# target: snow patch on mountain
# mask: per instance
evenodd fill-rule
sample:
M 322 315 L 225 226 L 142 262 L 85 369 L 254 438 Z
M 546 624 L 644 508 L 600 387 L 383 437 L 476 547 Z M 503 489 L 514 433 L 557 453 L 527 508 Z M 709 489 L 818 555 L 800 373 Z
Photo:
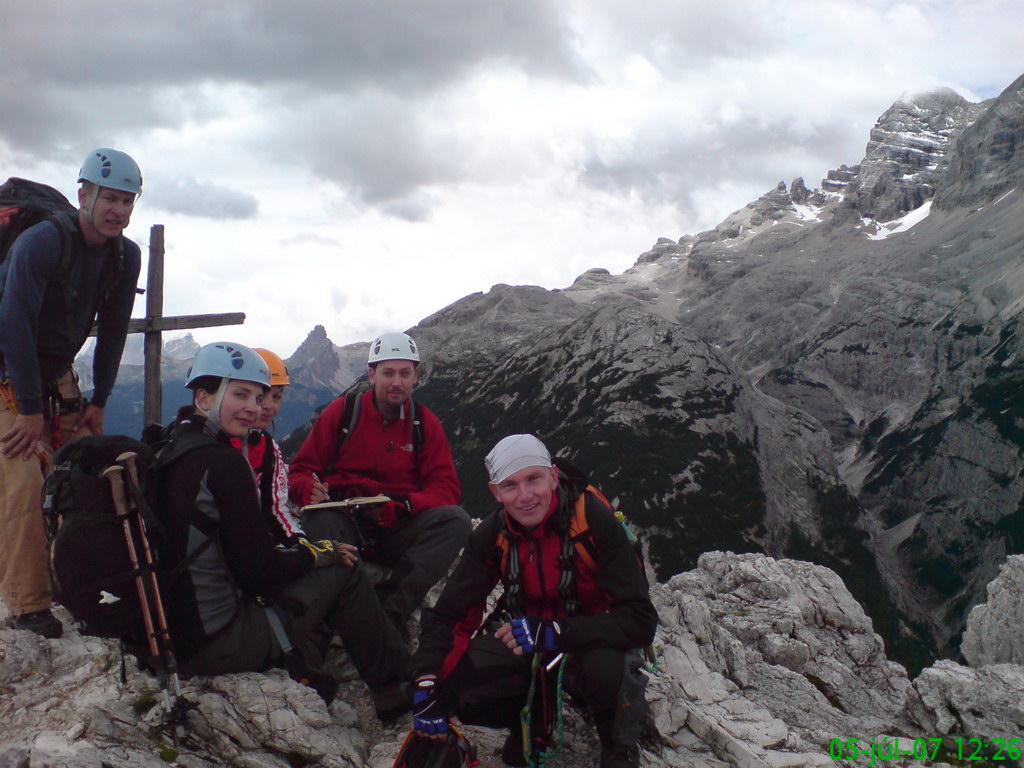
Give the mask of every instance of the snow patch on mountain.
M 868 238 L 872 240 L 883 240 L 893 235 L 908 231 L 928 217 L 931 211 L 932 202 L 929 200 L 916 209 L 912 210 L 902 217 L 878 226 L 878 231 L 874 234 L 869 234 Z M 864 218 L 865 226 L 874 223 Z

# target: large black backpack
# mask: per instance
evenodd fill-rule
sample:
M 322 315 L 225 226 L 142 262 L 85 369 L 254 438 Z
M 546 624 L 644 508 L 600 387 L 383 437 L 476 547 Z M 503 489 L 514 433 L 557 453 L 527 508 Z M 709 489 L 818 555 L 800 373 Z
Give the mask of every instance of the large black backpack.
M 54 465 L 46 480 L 43 515 L 50 553 L 50 572 L 55 600 L 65 606 L 79 624 L 83 634 L 146 641 L 137 581 L 148 572 L 141 566 L 135 569 L 130 561 L 126 535 L 132 535 L 138 558 L 142 558 L 143 548 L 134 514 L 124 518 L 117 516 L 110 481 L 102 474 L 122 453 L 134 451 L 141 478 L 149 473 L 153 464 L 153 453 L 149 446 L 131 438 L 113 435 L 85 436 L 66 444 L 54 455 Z M 152 537 L 158 536 L 158 528 L 147 505 L 140 505 L 141 514 L 149 516 L 147 533 Z
M 160 565 L 157 554 L 164 534 L 149 499 L 159 471 L 185 453 L 214 441 L 203 435 L 190 435 L 184 440 L 167 441 L 154 447 L 128 437 L 111 434 L 81 437 L 62 446 L 54 456 L 54 465 L 46 480 L 43 515 L 50 555 L 50 571 L 55 600 L 68 609 L 83 634 L 120 639 L 131 645 L 145 645 L 148 640 L 138 585 L 150 582 L 150 573 L 155 572 L 162 594 L 187 562 L 168 573 Z M 126 474 L 122 478 L 133 502 L 126 516 L 118 516 L 110 480 L 103 474 L 125 452 L 134 452 L 138 481 L 137 487 Z M 138 564 L 132 565 L 127 537 L 131 536 Z M 147 540 L 154 565 L 148 565 L 145 553 Z
M 75 219 L 78 211 L 67 198 L 56 189 L 40 183 L 11 176 L 0 188 L 0 265 L 4 262 L 15 240 L 27 229 L 43 221 L 50 220 L 56 225 L 60 234 L 61 250 L 56 276 L 57 280 L 65 290 L 69 290 L 71 265 L 72 235 L 77 226 Z M 69 302 L 74 298 L 66 295 Z
M 41 183 L 11 176 L 0 188 L 0 264 L 4 261 L 8 252 L 16 239 L 23 231 L 44 220 L 51 219 L 57 223 L 61 232 L 62 251 L 67 252 L 70 240 L 68 236 L 74 228 L 77 210 L 67 198 L 56 189 Z

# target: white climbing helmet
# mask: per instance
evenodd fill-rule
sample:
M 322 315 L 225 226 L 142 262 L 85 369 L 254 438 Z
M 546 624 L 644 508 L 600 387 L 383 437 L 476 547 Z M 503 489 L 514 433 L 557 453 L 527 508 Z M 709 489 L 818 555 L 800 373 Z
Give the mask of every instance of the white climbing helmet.
M 408 360 L 419 364 L 420 360 L 417 346 L 413 339 L 406 334 L 398 332 L 383 333 L 371 343 L 367 364 L 371 365 L 386 360 Z

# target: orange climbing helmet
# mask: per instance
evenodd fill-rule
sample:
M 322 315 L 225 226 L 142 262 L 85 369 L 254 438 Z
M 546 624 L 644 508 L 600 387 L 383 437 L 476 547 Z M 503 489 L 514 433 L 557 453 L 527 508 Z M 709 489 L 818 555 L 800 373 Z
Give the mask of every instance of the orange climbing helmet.
M 264 348 L 253 348 L 263 359 L 269 368 L 270 374 L 270 382 L 271 386 L 286 386 L 290 384 L 290 380 L 287 368 L 281 357 L 274 353 Z

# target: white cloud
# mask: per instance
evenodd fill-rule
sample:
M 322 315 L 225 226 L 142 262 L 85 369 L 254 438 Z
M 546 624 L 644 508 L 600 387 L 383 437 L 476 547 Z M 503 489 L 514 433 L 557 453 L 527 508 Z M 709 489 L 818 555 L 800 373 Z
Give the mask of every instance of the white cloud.
M 873 122 L 901 94 L 948 85 L 973 100 L 994 96 L 1018 75 L 1024 4 L 993 0 L 741 0 L 713 3 L 666 0 L 493 0 L 278 2 L 271 0 L 150 0 L 101 15 L 88 5 L 39 0 L 31 4 L 6 3 L 0 38 L 0 99 L 6 105 L 0 129 L 0 161 L 10 174 L 38 178 L 71 194 L 80 158 L 94 145 L 117 146 L 135 155 L 147 181 L 129 233 L 145 245 L 151 223 L 167 225 L 167 313 L 247 312 L 244 327 L 196 331 L 199 341 L 229 336 L 287 354 L 320 322 L 337 344 L 367 339 L 381 331 L 406 327 L 466 294 L 500 282 L 566 286 L 587 267 L 626 268 L 661 235 L 673 238 L 705 229 L 781 181 L 801 176 L 813 188 L 829 168 L 860 161 Z

